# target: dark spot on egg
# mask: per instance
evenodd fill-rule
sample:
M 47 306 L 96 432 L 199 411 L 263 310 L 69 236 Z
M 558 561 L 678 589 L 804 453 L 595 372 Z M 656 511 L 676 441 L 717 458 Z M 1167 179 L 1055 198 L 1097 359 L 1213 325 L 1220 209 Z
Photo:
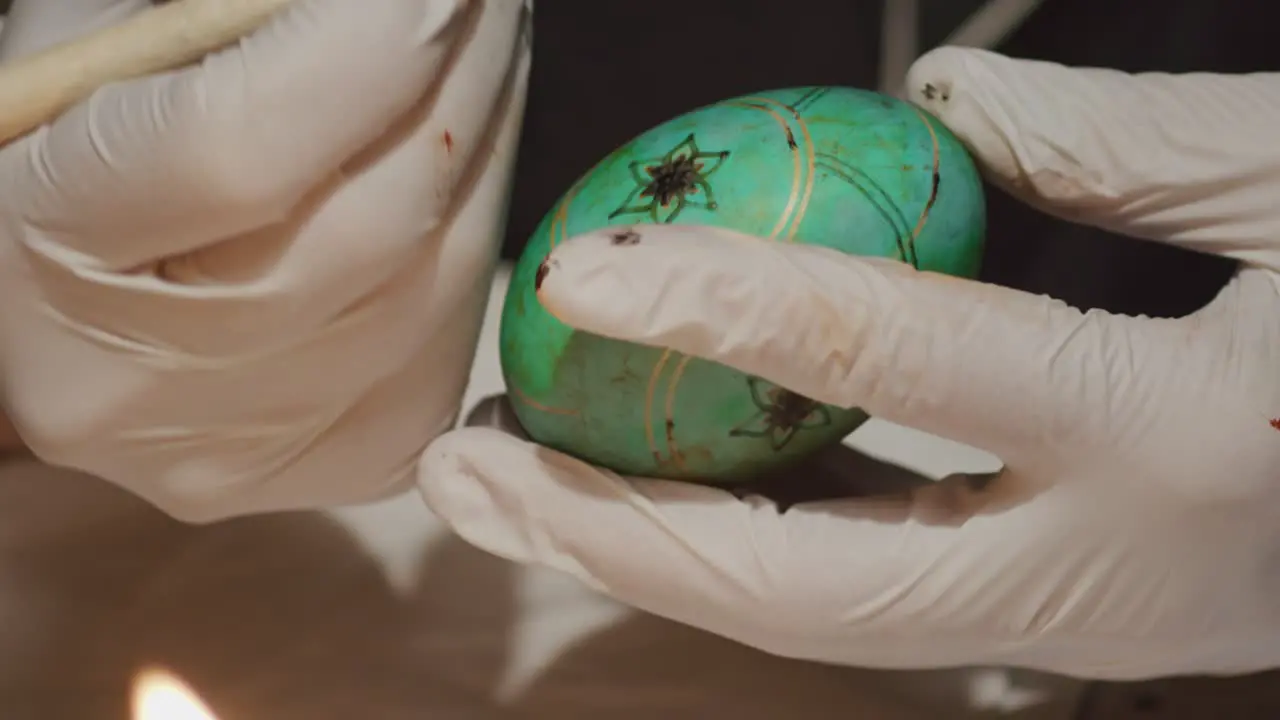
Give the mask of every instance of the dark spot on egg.
M 633 246 L 639 244 L 641 237 L 638 233 L 630 229 L 616 231 L 610 235 L 611 244 L 615 246 Z

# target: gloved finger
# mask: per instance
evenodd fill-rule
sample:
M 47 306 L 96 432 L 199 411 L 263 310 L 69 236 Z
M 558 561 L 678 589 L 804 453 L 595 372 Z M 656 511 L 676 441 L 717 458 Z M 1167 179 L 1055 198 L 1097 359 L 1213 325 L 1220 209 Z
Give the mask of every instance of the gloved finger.
M 842 500 L 796 506 L 783 513 L 762 497 L 740 500 L 724 490 L 678 482 L 625 479 L 495 430 L 468 428 L 444 435 L 429 447 L 419 462 L 419 487 L 429 507 L 471 545 L 516 562 L 537 564 L 570 574 L 591 587 L 630 605 L 782 655 L 874 666 L 940 666 L 998 660 L 998 645 L 939 646 L 937 633 L 951 628 L 981 639 L 982 620 L 997 613 L 993 598 L 1011 586 L 1036 587 L 1034 577 L 995 577 L 993 568 L 1009 569 L 1003 562 L 1036 541 L 1028 527 L 1017 542 L 983 549 L 966 540 L 999 523 L 998 512 L 1014 498 L 993 490 L 979 491 L 962 482 L 933 485 L 915 495 L 864 501 Z M 1006 605 L 999 619 L 1012 624 L 1033 616 Z
M 421 160 L 440 187 L 419 199 L 423 219 L 444 214 L 477 142 L 472 131 L 491 114 L 484 95 L 497 95 L 497 88 L 483 87 L 447 107 L 434 107 L 430 93 L 476 24 L 485 4 L 456 0 L 420 0 L 369 5 L 338 0 L 299 0 L 258 33 L 188 69 L 107 87 L 57 121 L 20 159 L 30 187 L 20 208 L 34 227 L 58 227 L 57 242 L 112 268 L 129 268 L 154 259 L 183 253 L 215 240 L 281 221 L 310 193 L 363 170 L 357 155 L 415 107 L 435 122 L 456 124 L 452 142 L 441 139 L 437 153 Z M 503 69 L 511 59 L 509 51 L 492 60 Z M 507 11 L 512 37 L 520 14 Z
M 851 257 L 822 247 L 775 243 L 723 229 L 689 226 L 634 226 L 630 243 L 615 243 L 611 229 L 571 238 L 552 251 L 539 274 L 538 298 L 547 311 L 568 325 L 603 336 L 666 348 L 727 364 L 828 404 L 861 408 L 874 416 L 987 450 L 1011 465 L 1030 458 L 1042 462 L 1065 452 L 1097 451 L 1114 440 L 1107 433 L 1121 420 L 1131 428 L 1148 428 L 1167 405 L 1171 378 L 1178 361 L 1191 362 L 1188 353 L 1215 351 L 1183 342 L 1188 332 L 1178 321 L 1150 321 L 1077 310 L 1050 298 L 915 270 L 895 261 Z
M 152 5 L 151 0 L 14 0 L 10 6 L 4 31 L 0 36 L 0 62 L 5 62 L 46 48 L 116 23 Z
M 1049 62 L 1017 60 L 978 49 L 942 48 L 922 56 L 910 70 L 907 82 L 911 99 L 933 112 L 971 148 L 993 181 L 1034 206 L 1064 218 L 1132 236 L 1153 239 L 1272 267 L 1280 266 L 1275 238 L 1280 238 L 1280 148 L 1273 141 L 1274 119 L 1280 112 L 1280 74 L 1221 75 L 1148 73 L 1133 75 L 1111 70 L 1070 68 Z

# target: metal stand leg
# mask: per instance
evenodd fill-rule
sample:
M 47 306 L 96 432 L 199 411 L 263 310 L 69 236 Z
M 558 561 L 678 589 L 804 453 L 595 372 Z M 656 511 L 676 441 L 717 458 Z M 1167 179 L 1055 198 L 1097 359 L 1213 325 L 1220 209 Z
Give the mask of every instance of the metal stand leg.
M 919 48 L 919 30 L 920 0 L 885 0 L 881 33 L 881 49 L 879 91 L 902 97 L 905 89 L 903 83 L 912 62 L 928 48 Z M 1019 27 L 1045 0 L 990 0 L 964 20 L 948 37 L 942 45 L 956 45 L 991 49 L 996 47 Z
M 881 54 L 879 66 L 879 92 L 902 97 L 904 80 L 911 64 L 921 53 L 919 49 L 919 0 L 884 0 L 880 45 Z

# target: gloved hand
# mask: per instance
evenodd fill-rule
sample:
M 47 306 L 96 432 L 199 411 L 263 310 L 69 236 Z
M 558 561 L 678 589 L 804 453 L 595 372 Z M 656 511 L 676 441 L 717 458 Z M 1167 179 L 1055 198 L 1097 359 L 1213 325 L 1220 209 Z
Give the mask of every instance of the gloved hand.
M 784 513 L 760 498 L 740 500 L 724 490 L 667 482 L 623 479 L 492 429 L 461 429 L 432 443 L 419 469 L 426 502 L 469 541 L 500 556 L 560 569 L 627 603 L 783 656 L 882 668 L 925 668 L 977 664 L 1022 666 L 1087 677 L 1130 678 L 1187 672 L 1238 673 L 1280 664 L 1280 433 L 1269 421 L 1280 414 L 1280 145 L 1274 139 L 1280 111 L 1280 76 L 1131 75 L 1014 60 L 980 50 L 940 49 L 918 60 L 908 79 L 914 100 L 937 115 L 969 145 L 993 180 L 1043 210 L 1078 222 L 1239 259 L 1242 268 L 1216 300 L 1193 316 L 1168 321 L 1079 311 L 1053 299 L 912 270 L 904 265 L 692 227 L 638 226 L 639 244 L 616 247 L 600 232 L 558 246 L 540 294 L 545 306 L 565 322 L 588 331 L 714 359 L 810 396 L 991 451 L 1005 462 L 1003 471 L 981 483 L 958 475 L 900 495 L 801 504 Z
M 44 460 L 97 474 L 140 495 L 178 518 L 199 522 L 230 515 L 359 501 L 411 487 L 416 460 L 431 439 L 453 425 L 466 383 L 503 224 L 528 68 L 530 2 L 298 0 L 260 32 L 190 68 L 105 87 L 55 122 L 0 151 L 0 353 L 5 407 L 25 443 Z M 16 0 L 0 40 L 1 61 L 116 21 L 150 6 L 148 0 Z

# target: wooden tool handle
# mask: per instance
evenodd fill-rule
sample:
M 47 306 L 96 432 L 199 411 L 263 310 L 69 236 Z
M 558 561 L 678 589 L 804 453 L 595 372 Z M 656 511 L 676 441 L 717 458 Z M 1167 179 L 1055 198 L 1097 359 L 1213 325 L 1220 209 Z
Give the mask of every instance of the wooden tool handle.
M 180 0 L 140 13 L 127 21 L 0 66 L 0 144 L 26 133 L 53 118 L 103 85 L 180 67 L 235 41 L 264 24 L 271 16 L 293 0 Z

